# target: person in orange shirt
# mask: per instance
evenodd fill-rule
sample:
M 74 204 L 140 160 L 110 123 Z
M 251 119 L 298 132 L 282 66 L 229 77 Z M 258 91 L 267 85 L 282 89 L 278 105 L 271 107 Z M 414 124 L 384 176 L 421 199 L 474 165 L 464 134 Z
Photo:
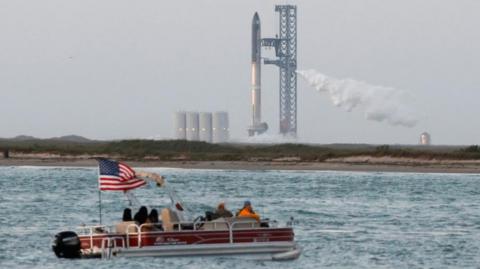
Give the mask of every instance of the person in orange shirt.
M 259 223 L 260 221 L 260 215 L 255 212 L 252 207 L 250 201 L 245 201 L 244 204 L 243 208 L 238 211 L 236 215 L 238 217 L 248 217 L 256 219 Z

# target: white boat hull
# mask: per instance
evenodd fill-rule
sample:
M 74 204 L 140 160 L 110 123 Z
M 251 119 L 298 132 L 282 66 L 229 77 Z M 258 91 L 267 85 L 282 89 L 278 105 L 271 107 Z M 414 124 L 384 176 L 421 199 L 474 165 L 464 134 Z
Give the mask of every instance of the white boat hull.
M 301 249 L 293 242 L 258 242 L 254 243 L 242 243 L 210 244 L 186 245 L 167 245 L 149 246 L 138 248 L 120 248 L 112 251 L 111 255 L 119 257 L 149 257 L 153 256 L 160 257 L 197 256 L 205 256 L 244 255 L 251 256 L 255 256 L 261 259 L 282 260 L 290 260 L 298 258 L 301 253 Z

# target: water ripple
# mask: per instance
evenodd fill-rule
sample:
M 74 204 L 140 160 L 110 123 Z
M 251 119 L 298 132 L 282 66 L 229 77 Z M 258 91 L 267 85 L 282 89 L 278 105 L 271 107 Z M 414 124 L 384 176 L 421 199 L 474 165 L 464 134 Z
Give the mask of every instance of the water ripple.
M 297 221 L 296 238 L 305 251 L 299 260 L 284 263 L 208 257 L 160 259 L 156 258 L 100 260 L 58 260 L 51 251 L 50 246 L 53 235 L 59 231 L 98 221 L 97 173 L 95 169 L 82 168 L 26 167 L 2 167 L 0 171 L 0 213 L 0 268 L 156 268 L 160 267 L 175 268 L 369 268 L 476 268 L 480 262 L 480 175 L 439 174 L 293 171 L 234 171 L 171 169 L 154 168 L 148 169 L 165 175 L 195 215 L 212 208 L 220 201 L 226 201 L 228 207 L 234 210 L 240 207 L 245 198 L 251 200 L 255 207 L 262 215 L 285 223 L 292 215 Z M 118 221 L 127 202 L 121 193 L 107 192 L 102 194 L 104 218 L 107 222 Z M 137 191 L 137 195 L 147 206 L 162 207 L 169 202 L 163 191 L 150 185 Z

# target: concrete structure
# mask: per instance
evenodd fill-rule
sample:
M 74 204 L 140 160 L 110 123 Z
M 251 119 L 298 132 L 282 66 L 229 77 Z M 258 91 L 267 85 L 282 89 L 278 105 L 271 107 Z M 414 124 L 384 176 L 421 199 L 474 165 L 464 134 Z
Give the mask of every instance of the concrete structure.
M 212 142 L 212 114 L 213 113 L 203 112 L 199 114 L 199 140 L 202 141 L 210 143 Z
M 187 112 L 186 115 L 186 140 L 191 141 L 198 141 L 199 139 L 199 114 L 196 112 Z
M 419 140 L 420 145 L 431 145 L 431 137 L 429 133 L 425 132 L 423 132 L 420 136 L 420 142 Z
M 224 143 L 228 141 L 229 137 L 229 124 L 228 113 L 226 112 L 214 112 L 212 118 L 212 122 L 213 126 L 212 131 L 212 142 L 215 143 Z
M 181 140 L 185 140 L 186 138 L 186 112 L 181 111 L 175 113 L 174 121 L 175 127 L 175 139 Z
M 258 13 L 255 13 L 252 22 L 252 47 L 251 70 L 251 84 L 252 106 L 252 124 L 248 128 L 248 135 L 252 136 L 264 133 L 268 128 L 268 124 L 261 122 L 261 41 L 261 28 L 260 19 Z

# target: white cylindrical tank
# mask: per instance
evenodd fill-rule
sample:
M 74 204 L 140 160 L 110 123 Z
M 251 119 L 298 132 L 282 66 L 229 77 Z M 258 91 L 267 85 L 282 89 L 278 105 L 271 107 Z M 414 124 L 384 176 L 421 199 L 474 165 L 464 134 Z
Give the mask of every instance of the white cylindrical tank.
M 212 113 L 204 112 L 199 114 L 199 140 L 202 141 L 210 143 L 212 142 Z
M 198 141 L 199 139 L 199 114 L 196 112 L 187 112 L 186 115 L 186 139 L 190 141 Z
M 224 143 L 228 141 L 229 137 L 229 124 L 228 113 L 226 112 L 214 112 L 212 118 L 212 139 L 213 143 Z
M 186 112 L 180 111 L 175 113 L 174 121 L 175 135 L 175 139 L 181 140 L 185 140 L 186 138 Z

